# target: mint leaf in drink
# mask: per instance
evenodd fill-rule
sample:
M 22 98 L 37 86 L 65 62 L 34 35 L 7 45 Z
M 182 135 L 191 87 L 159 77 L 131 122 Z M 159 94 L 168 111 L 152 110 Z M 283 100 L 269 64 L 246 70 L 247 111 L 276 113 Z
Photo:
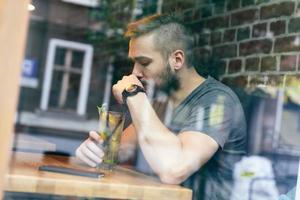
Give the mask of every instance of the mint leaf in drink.
M 107 106 L 104 102 L 104 104 L 101 104 L 103 105 L 99 107 L 98 105 L 97 107 L 99 113 L 104 112 L 108 111 L 107 110 Z

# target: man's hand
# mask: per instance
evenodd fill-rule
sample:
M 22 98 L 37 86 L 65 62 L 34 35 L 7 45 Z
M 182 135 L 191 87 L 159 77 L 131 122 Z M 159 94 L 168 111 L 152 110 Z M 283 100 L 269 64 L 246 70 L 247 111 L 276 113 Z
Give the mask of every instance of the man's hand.
M 134 75 L 131 75 L 127 76 L 123 76 L 122 80 L 120 80 L 115 84 L 114 84 L 112 88 L 113 94 L 118 103 L 122 104 L 124 103 L 122 97 L 122 93 L 126 87 L 130 86 L 131 84 L 135 84 L 140 86 L 143 87 L 143 86 L 139 79 Z
M 76 150 L 76 156 L 87 164 L 92 167 L 96 167 L 97 165 L 98 164 L 102 162 L 102 159 L 104 155 L 104 153 L 100 146 L 103 142 L 103 141 L 99 135 L 94 131 L 90 131 L 92 132 L 89 132 L 89 138 L 84 141 Z

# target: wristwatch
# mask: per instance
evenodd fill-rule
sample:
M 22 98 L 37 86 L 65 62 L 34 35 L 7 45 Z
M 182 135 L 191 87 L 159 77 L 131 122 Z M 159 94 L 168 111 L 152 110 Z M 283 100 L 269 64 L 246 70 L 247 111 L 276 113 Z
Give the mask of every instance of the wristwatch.
M 126 101 L 128 97 L 133 96 L 140 92 L 146 93 L 144 89 L 140 86 L 135 84 L 132 84 L 128 86 L 123 90 L 122 95 L 123 101 L 125 105 L 126 103 Z

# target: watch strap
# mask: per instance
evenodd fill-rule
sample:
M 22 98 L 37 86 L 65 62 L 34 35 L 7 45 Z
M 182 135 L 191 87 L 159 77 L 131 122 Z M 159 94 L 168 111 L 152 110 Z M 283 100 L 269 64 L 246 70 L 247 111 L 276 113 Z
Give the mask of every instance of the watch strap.
M 141 92 L 146 93 L 143 87 L 140 86 L 135 84 L 131 84 L 133 85 L 130 85 L 124 89 L 122 93 L 122 98 L 125 105 L 127 101 L 127 98 L 131 96 L 135 96 L 137 94 Z

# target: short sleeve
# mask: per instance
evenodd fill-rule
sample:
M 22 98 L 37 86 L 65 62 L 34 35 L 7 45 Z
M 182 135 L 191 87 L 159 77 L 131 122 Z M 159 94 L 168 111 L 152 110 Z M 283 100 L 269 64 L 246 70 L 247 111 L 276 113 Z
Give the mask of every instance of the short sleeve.
M 238 105 L 231 96 L 224 91 L 220 90 L 216 90 L 205 93 L 205 97 L 200 98 L 206 102 L 199 102 L 199 104 L 192 105 L 192 107 L 190 110 L 189 116 L 186 120 L 181 129 L 180 132 L 189 131 L 198 131 L 208 135 L 212 138 L 218 143 L 221 148 L 223 148 L 226 141 L 230 133 L 233 128 L 234 120 L 234 116 L 237 110 L 236 107 Z

